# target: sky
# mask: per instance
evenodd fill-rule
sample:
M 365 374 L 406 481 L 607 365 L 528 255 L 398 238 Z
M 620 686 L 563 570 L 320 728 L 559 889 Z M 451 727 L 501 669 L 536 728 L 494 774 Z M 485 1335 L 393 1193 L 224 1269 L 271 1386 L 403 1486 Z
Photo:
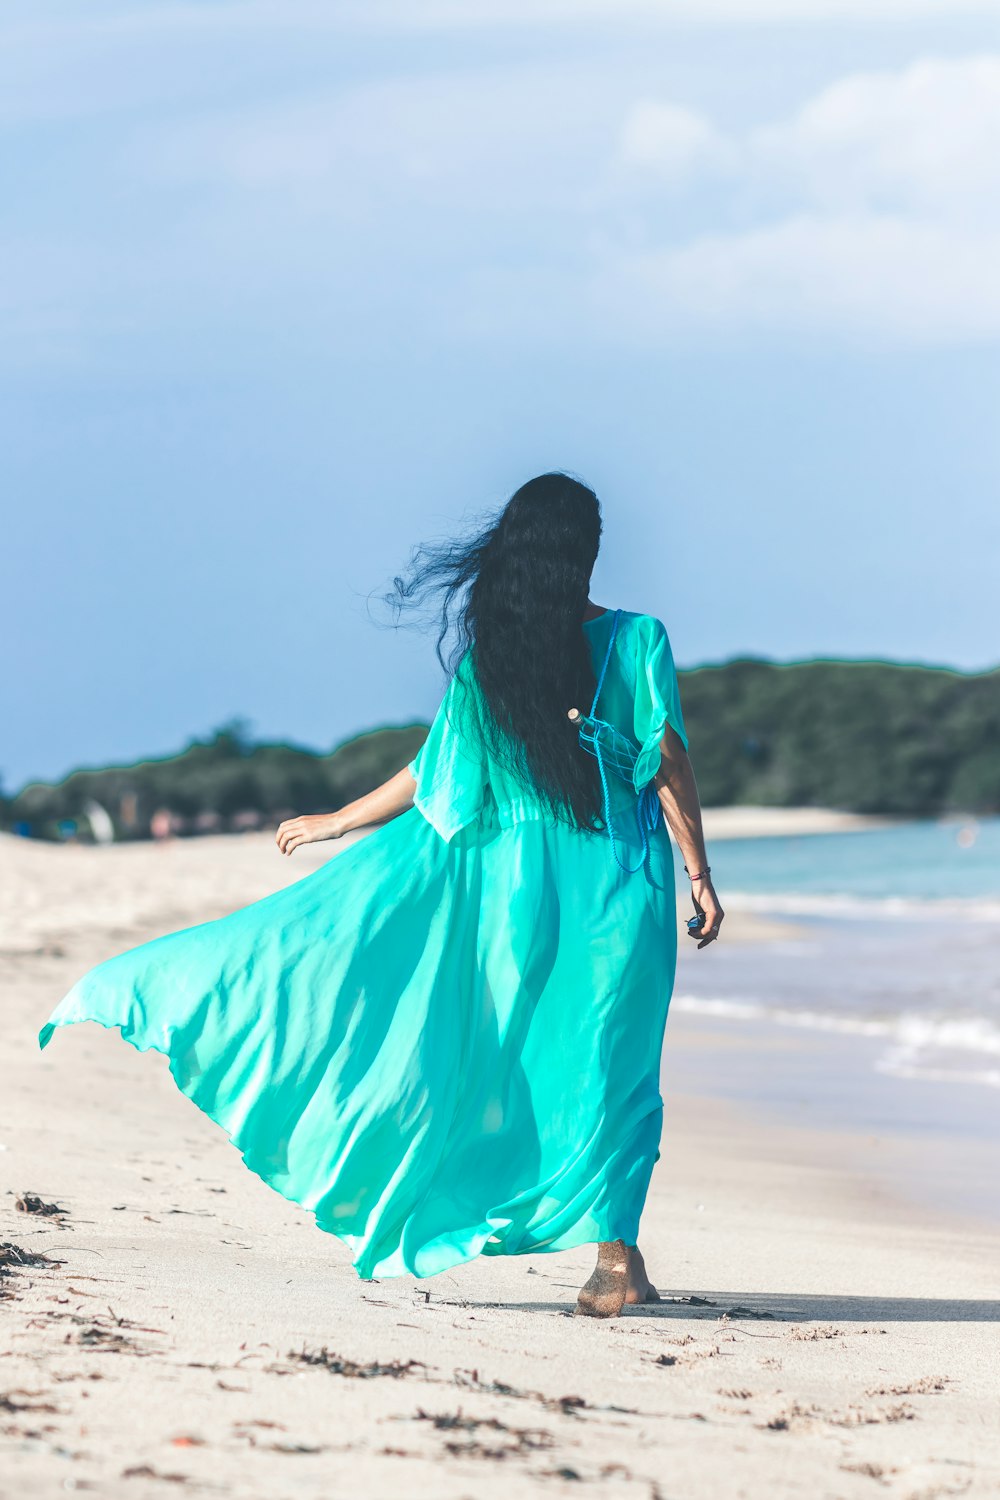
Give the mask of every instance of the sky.
M 893 659 L 980 670 L 1000 663 L 1000 505 L 1000 25 L 995 0 L 147 0 L 11 3 L 0 14 L 0 639 L 3 651 L 0 776 L 7 790 L 75 768 L 168 753 L 238 715 L 259 735 L 326 749 L 358 730 L 431 716 L 443 686 L 428 634 L 394 630 L 377 600 L 418 543 L 471 527 L 534 473 L 563 467 L 595 486 L 605 507 L 605 541 L 593 589 L 598 602 L 659 615 L 682 668 L 739 656 Z

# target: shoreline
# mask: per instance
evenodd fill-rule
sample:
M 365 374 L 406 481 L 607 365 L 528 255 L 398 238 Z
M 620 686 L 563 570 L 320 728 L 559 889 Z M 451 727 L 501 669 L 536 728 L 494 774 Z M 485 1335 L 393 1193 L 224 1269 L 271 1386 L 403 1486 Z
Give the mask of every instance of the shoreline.
M 670 1013 L 664 1050 L 663 1091 L 668 1115 L 672 1099 L 683 1094 L 739 1115 L 742 1130 L 761 1131 L 778 1144 L 790 1164 L 801 1160 L 801 1138 L 811 1140 L 813 1165 L 840 1163 L 869 1188 L 889 1195 L 901 1213 L 921 1221 L 968 1226 L 1000 1237 L 1000 1185 L 996 1171 L 1000 1150 L 995 1088 L 928 1081 L 879 1069 L 880 1041 L 856 1035 L 840 1035 L 764 1020 L 722 1020 L 683 1003 Z

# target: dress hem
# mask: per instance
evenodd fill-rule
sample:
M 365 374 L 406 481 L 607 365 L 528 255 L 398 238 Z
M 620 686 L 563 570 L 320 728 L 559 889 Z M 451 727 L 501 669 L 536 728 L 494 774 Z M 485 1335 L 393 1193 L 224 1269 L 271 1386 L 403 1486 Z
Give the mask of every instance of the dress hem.
M 251 1148 L 242 1146 L 238 1136 L 218 1114 L 196 1100 L 176 1071 L 169 1051 L 153 1042 L 144 1042 L 126 1033 L 124 1022 L 105 1021 L 93 1016 L 68 1017 L 48 1021 L 38 1034 L 39 1049 L 44 1051 L 57 1030 L 72 1025 L 90 1022 L 110 1031 L 117 1030 L 122 1039 L 138 1052 L 153 1051 L 166 1058 L 169 1071 L 180 1092 L 207 1118 L 224 1132 L 228 1143 L 238 1151 L 244 1166 L 270 1189 L 311 1216 L 316 1228 L 351 1249 L 345 1237 L 321 1222 L 315 1211 L 285 1191 L 255 1166 L 248 1153 Z M 360 1268 L 361 1256 L 351 1261 L 351 1268 L 363 1282 L 409 1275 L 421 1280 L 453 1270 L 484 1255 L 489 1256 L 558 1253 L 588 1244 L 623 1239 L 628 1243 L 635 1243 L 635 1237 L 610 1230 L 602 1234 L 586 1232 L 576 1239 L 571 1229 L 554 1244 L 527 1244 L 515 1249 L 490 1246 L 489 1235 L 474 1253 L 463 1255 L 434 1271 L 419 1271 L 408 1267 L 400 1271 L 379 1272 L 375 1266 L 369 1270 Z

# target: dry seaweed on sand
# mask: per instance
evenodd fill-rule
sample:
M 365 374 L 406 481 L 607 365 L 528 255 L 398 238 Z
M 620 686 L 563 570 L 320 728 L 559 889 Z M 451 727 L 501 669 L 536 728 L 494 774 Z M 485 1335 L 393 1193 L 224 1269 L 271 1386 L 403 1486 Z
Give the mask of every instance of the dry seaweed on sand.
M 48 1269 L 65 1263 L 37 1252 L 31 1252 L 10 1241 L 0 1241 L 0 1298 L 13 1294 L 13 1285 L 5 1288 L 4 1282 L 9 1281 L 19 1272 L 31 1269 Z
M 25 1191 L 15 1199 L 15 1209 L 23 1213 L 39 1217 L 49 1218 L 64 1227 L 68 1211 L 63 1207 L 55 1203 L 47 1202 L 38 1194 Z
M 109 1317 L 93 1314 L 85 1316 L 72 1312 L 48 1312 L 43 1315 L 47 1322 L 65 1321 L 73 1325 L 73 1330 L 66 1333 L 64 1343 L 77 1344 L 92 1351 L 147 1356 L 154 1352 L 153 1347 L 126 1335 L 139 1333 L 164 1335 L 167 1331 L 138 1324 L 129 1318 L 119 1316 L 109 1307 Z
M 6 1274 L 10 1269 L 48 1267 L 63 1264 L 63 1262 L 41 1253 L 29 1251 L 11 1241 L 0 1241 L 0 1275 Z
M 792 1340 L 809 1342 L 873 1334 L 886 1335 L 886 1329 L 865 1326 L 847 1329 L 831 1325 L 809 1325 L 791 1328 L 786 1335 Z
M 548 1398 L 540 1392 L 514 1387 L 504 1382 L 494 1380 L 482 1381 L 477 1370 L 456 1370 L 454 1374 L 455 1383 L 459 1386 L 476 1390 L 485 1394 L 490 1394 L 513 1399 L 526 1399 L 540 1402 L 547 1409 L 560 1411 L 566 1415 L 575 1415 L 588 1405 L 584 1398 L 570 1395 L 557 1398 Z
M 569 1395 L 553 1398 L 535 1390 L 517 1388 L 500 1381 L 484 1381 L 480 1379 L 478 1370 L 458 1370 L 454 1372 L 454 1382 L 461 1387 L 512 1399 L 525 1399 L 539 1402 L 546 1409 L 565 1415 L 575 1416 L 584 1410 L 613 1412 L 630 1415 L 636 1415 L 635 1409 L 614 1405 L 593 1405 L 580 1396 Z
M 66 1342 L 73 1342 L 85 1347 L 114 1353 L 135 1352 L 136 1345 L 115 1329 L 104 1328 L 96 1324 L 91 1324 L 80 1329 L 74 1334 L 66 1334 Z
M 520 1457 L 532 1452 L 551 1448 L 555 1442 L 553 1435 L 542 1429 L 512 1427 L 497 1418 L 476 1418 L 465 1415 L 460 1409 L 455 1412 L 431 1413 L 419 1408 L 412 1420 L 432 1423 L 435 1429 L 442 1432 L 468 1434 L 464 1437 L 452 1437 L 445 1441 L 444 1446 L 449 1455 L 457 1457 L 473 1457 L 501 1461 L 509 1457 Z M 498 1441 L 485 1442 L 477 1435 L 481 1432 L 503 1435 Z
M 259 1450 L 287 1454 L 299 1454 L 314 1455 L 327 1450 L 322 1446 L 296 1442 L 290 1439 L 276 1437 L 268 1441 L 262 1441 L 253 1429 L 270 1430 L 276 1432 L 283 1432 L 287 1430 L 283 1423 L 262 1419 L 250 1419 L 232 1424 L 234 1436 L 247 1442 L 250 1446 Z
M 126 1479 L 138 1478 L 143 1479 L 152 1479 L 179 1484 L 185 1484 L 189 1482 L 189 1476 L 181 1473 L 157 1471 L 148 1464 L 143 1464 L 125 1468 L 121 1473 L 121 1478 Z
M 719 1321 L 724 1323 L 733 1320 L 776 1320 L 776 1315 L 766 1310 L 757 1310 L 738 1304 L 722 1311 L 719 1316 Z
M 750 1320 L 775 1320 L 776 1315 L 766 1310 L 759 1310 L 740 1304 L 735 1304 L 727 1307 L 712 1299 L 694 1294 L 673 1296 L 660 1296 L 660 1304 L 664 1306 L 681 1306 L 699 1309 L 709 1309 L 716 1310 L 713 1315 L 718 1317 L 720 1321 L 743 1319 Z
M 318 1350 L 289 1351 L 287 1358 L 295 1363 L 326 1369 L 329 1373 L 349 1378 L 365 1379 L 385 1377 L 400 1378 L 407 1375 L 414 1369 L 427 1369 L 422 1361 L 416 1360 L 362 1363 L 332 1353 L 325 1346 Z
M 40 1401 L 32 1398 L 46 1395 L 44 1392 L 20 1390 L 12 1390 L 5 1393 L 0 1392 L 0 1412 L 16 1414 L 29 1412 L 51 1414 L 58 1414 L 60 1409 L 48 1401 Z

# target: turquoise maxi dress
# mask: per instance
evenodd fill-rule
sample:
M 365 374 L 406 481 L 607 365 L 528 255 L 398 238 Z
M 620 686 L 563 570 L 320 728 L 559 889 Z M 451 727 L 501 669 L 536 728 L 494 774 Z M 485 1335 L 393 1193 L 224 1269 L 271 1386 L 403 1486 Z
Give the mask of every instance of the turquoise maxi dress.
M 622 612 L 600 700 L 600 715 L 641 745 L 632 785 L 614 779 L 610 789 L 621 863 L 641 866 L 626 874 L 604 833 L 583 832 L 549 815 L 536 797 L 489 758 L 476 727 L 482 704 L 468 656 L 461 662 L 411 770 L 417 782 L 413 806 L 299 882 L 228 916 L 147 943 L 93 968 L 62 1000 L 39 1035 L 43 1048 L 59 1027 L 87 1020 L 115 1029 L 138 1049 L 163 1052 L 178 1087 L 227 1132 L 249 1168 L 348 1246 L 360 1276 L 433 1275 L 479 1255 L 537 1253 L 619 1238 L 634 1244 L 661 1132 L 660 1054 L 675 965 L 677 925 L 672 854 L 661 818 L 643 858 L 635 795 L 659 769 L 659 743 L 668 723 L 687 744 L 670 645 L 663 624 L 650 616 Z M 609 611 L 584 625 L 598 672 L 606 654 L 614 617 Z

